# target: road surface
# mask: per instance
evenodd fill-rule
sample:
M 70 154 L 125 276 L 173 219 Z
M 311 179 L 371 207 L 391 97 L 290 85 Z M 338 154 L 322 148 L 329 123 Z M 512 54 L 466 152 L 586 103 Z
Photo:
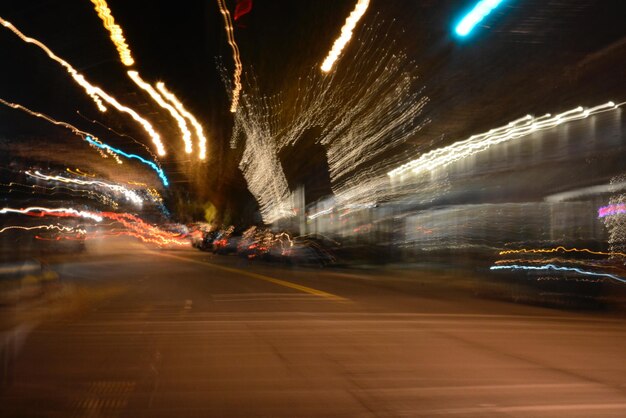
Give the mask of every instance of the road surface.
M 626 326 L 622 319 L 593 313 L 574 313 L 474 297 L 461 285 L 440 285 L 447 276 L 429 277 L 425 272 L 395 272 L 290 268 L 187 250 L 136 250 L 89 255 L 56 262 L 60 286 L 44 302 L 35 300 L 19 307 L 2 308 L 2 316 L 13 319 L 13 326 L 3 332 L 5 380 L 0 397 L 0 416 L 5 417 L 356 417 L 626 417 Z

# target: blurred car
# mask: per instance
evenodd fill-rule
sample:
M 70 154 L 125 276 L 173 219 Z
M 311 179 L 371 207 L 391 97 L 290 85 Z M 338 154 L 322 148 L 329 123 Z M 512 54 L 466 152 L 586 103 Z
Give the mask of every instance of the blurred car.
M 335 264 L 337 259 L 335 253 L 340 243 L 320 235 L 306 235 L 308 236 L 297 237 L 292 240 L 292 244 L 285 252 L 286 261 L 291 264 L 296 264 L 322 266 L 326 266 Z
M 212 251 L 217 254 L 227 255 L 228 254 L 233 254 L 238 252 L 238 247 L 241 237 L 231 235 L 227 237 L 222 237 L 213 241 L 212 246 Z
M 203 235 L 202 231 L 198 230 L 192 230 L 188 235 L 192 245 L 192 247 L 196 248 L 200 248 L 201 245 L 203 240 Z
M 201 250 L 204 251 L 212 251 L 213 249 L 213 245 L 215 240 L 218 235 L 218 233 L 214 231 L 210 232 L 206 232 L 202 234 L 202 237 L 199 241 L 196 247 Z

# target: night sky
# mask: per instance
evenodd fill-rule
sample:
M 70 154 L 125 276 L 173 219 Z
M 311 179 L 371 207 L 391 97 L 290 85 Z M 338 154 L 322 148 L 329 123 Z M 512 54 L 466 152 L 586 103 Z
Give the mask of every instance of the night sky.
M 525 114 L 555 113 L 580 105 L 590 106 L 610 100 L 622 101 L 626 95 L 625 65 L 626 36 L 622 1 L 509 0 L 488 17 L 468 39 L 461 40 L 451 35 L 454 24 L 473 1 L 374 0 L 356 33 L 373 24 L 382 26 L 399 51 L 404 51 L 415 64 L 423 92 L 430 99 L 421 117 L 429 123 L 414 137 L 395 152 L 401 162 L 432 148 L 505 123 Z M 255 203 L 237 166 L 242 152 L 229 146 L 233 121 L 229 111 L 228 82 L 222 80 L 218 66 L 223 65 L 229 78 L 234 66 L 216 0 L 136 1 L 109 0 L 108 4 L 127 41 L 142 77 L 149 82 L 164 81 L 199 119 L 210 139 L 208 160 L 202 164 L 174 151 L 160 161 L 174 183 L 166 197 L 171 208 L 182 220 L 190 221 L 209 200 L 231 221 L 245 222 L 254 219 Z M 245 80 L 253 79 L 262 95 L 292 94 L 297 79 L 320 65 L 355 1 L 333 0 L 254 0 L 252 11 L 238 22 L 234 35 L 241 51 Z M 27 35 L 40 40 L 99 86 L 149 118 L 170 146 L 179 148 L 176 127 L 165 113 L 130 81 L 105 28 L 88 0 L 2 0 L 0 14 Z M 150 156 L 136 141 L 149 145 L 149 141 L 130 119 L 112 110 L 103 115 L 63 69 L 35 47 L 25 44 L 5 28 L 0 33 L 1 97 L 79 126 L 128 151 Z M 0 147 L 3 179 L 12 178 L 11 170 L 33 167 L 79 167 L 96 172 L 110 179 L 131 178 L 157 185 L 156 178 L 140 164 L 128 163 L 121 168 L 102 158 L 73 134 L 3 106 L 0 110 Z M 305 183 L 312 191 L 307 200 L 317 199 L 330 191 L 323 147 L 316 146 L 315 133 L 280 155 L 291 187 Z M 95 119 L 123 135 L 115 134 L 90 121 Z M 380 41 L 375 47 L 383 51 L 391 45 Z M 236 2 L 227 2 L 232 13 Z M 357 47 L 351 43 L 344 54 Z

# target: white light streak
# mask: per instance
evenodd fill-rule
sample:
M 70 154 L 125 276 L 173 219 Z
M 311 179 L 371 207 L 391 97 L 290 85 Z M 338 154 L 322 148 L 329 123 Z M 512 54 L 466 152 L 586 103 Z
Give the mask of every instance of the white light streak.
M 241 81 L 242 67 L 239 50 L 234 37 L 234 30 L 229 11 L 224 0 L 217 0 L 220 11 L 223 16 L 225 24 L 225 28 L 229 45 L 231 46 L 233 53 L 233 58 L 235 65 L 233 80 L 231 112 L 235 113 L 238 107 L 240 94 L 242 89 Z
M 28 231 L 41 229 L 52 230 L 56 230 L 60 232 L 72 233 L 87 234 L 86 230 L 81 228 L 68 227 L 57 224 L 55 225 L 52 224 L 48 225 L 42 225 L 29 227 L 21 226 L 8 226 L 0 229 L 0 234 L 9 230 L 21 230 Z
M 52 176 L 43 174 L 38 171 L 32 173 L 29 171 L 25 171 L 25 175 L 42 180 L 51 181 L 56 181 L 64 183 L 83 185 L 92 185 L 108 189 L 121 194 L 135 205 L 142 205 L 143 199 L 134 191 L 120 185 L 107 183 L 99 180 L 82 180 L 59 176 Z
M 205 160 L 207 155 L 207 138 L 205 137 L 203 128 L 194 116 L 193 114 L 186 110 L 182 103 L 177 98 L 173 93 L 168 90 L 163 82 L 159 82 L 155 84 L 157 88 L 164 97 L 173 104 L 177 111 L 190 121 L 195 130 L 198 141 L 198 156 L 201 160 Z
M 192 152 L 192 148 L 191 133 L 188 128 L 184 118 L 179 114 L 175 108 L 165 101 L 157 91 L 149 84 L 142 79 L 137 71 L 128 71 L 127 73 L 132 80 L 143 90 L 147 92 L 154 101 L 161 107 L 169 112 L 171 116 L 175 119 L 182 134 L 182 138 L 185 145 L 185 152 L 189 154 Z
M 369 5 L 369 0 L 358 0 L 354 10 L 350 14 L 341 30 L 341 35 L 334 43 L 328 55 L 321 66 L 322 72 L 330 72 L 330 71 L 344 48 L 352 37 L 354 28 L 365 13 Z
M 391 177 L 400 176 L 410 171 L 415 174 L 423 173 L 440 168 L 488 149 L 494 145 L 523 137 L 538 131 L 550 129 L 567 122 L 583 119 L 598 113 L 615 109 L 619 106 L 612 101 L 601 105 L 589 108 L 578 107 L 555 116 L 547 115 L 537 118 L 529 116 L 519 119 L 501 127 L 493 129 L 485 133 L 474 135 L 464 141 L 460 141 L 448 146 L 428 152 L 416 159 L 393 170 L 387 174 Z
M 94 220 L 98 222 L 102 221 L 102 217 L 95 213 L 85 211 L 81 211 L 71 208 L 57 208 L 35 207 L 30 207 L 23 209 L 19 209 L 6 207 L 1 209 L 0 210 L 0 214 L 14 213 L 21 214 L 27 214 L 35 212 L 40 213 L 44 216 L 47 214 L 55 214 L 63 216 L 72 216 L 85 218 Z

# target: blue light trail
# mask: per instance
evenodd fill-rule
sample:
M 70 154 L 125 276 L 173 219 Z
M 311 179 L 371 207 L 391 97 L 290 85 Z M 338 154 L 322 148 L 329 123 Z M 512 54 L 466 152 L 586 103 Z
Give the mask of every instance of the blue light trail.
M 456 27 L 455 30 L 456 34 L 463 37 L 467 36 L 473 29 L 480 22 L 494 9 L 501 4 L 503 0 L 480 0 L 469 13 L 467 13 Z
M 169 187 L 169 182 L 165 174 L 161 168 L 157 166 L 154 162 L 147 160 L 137 155 L 133 154 L 129 154 L 123 151 L 110 146 L 106 144 L 95 141 L 92 137 L 86 135 L 85 140 L 91 144 L 101 149 L 108 150 L 117 154 L 125 157 L 131 159 L 136 159 L 149 166 L 157 173 L 165 187 Z
M 514 264 L 512 265 L 503 265 L 493 266 L 489 268 L 492 270 L 508 269 L 511 270 L 545 270 L 568 271 L 572 271 L 581 274 L 585 275 L 603 277 L 607 277 L 615 280 L 622 283 L 626 283 L 626 279 L 611 274 L 605 273 L 599 273 L 582 270 L 578 268 L 570 267 L 563 267 L 557 266 L 553 264 L 548 264 L 540 266 L 527 266 Z

